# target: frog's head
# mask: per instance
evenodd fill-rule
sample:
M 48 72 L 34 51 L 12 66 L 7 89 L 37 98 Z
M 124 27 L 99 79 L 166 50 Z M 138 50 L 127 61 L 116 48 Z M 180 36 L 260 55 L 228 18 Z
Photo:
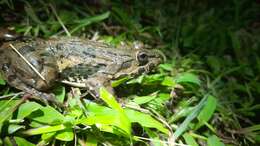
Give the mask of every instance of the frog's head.
M 163 58 L 163 54 L 157 50 L 139 49 L 132 51 L 131 54 L 132 58 L 123 62 L 121 65 L 121 67 L 114 77 L 117 78 L 118 78 L 129 75 L 132 76 L 140 75 L 141 74 L 150 72 L 152 70 L 162 62 Z

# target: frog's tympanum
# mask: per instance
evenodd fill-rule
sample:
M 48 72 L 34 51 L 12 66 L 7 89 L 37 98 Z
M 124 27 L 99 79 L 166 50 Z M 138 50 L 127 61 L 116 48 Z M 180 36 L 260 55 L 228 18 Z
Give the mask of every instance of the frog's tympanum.
M 27 92 L 35 94 L 47 95 L 46 92 L 56 84 L 54 83 L 61 82 L 72 85 L 85 87 L 94 96 L 99 96 L 98 93 L 100 87 L 105 87 L 112 92 L 111 81 L 128 75 L 132 76 L 148 72 L 160 63 L 161 59 L 158 53 L 151 50 L 143 49 L 116 48 L 104 43 L 78 38 L 54 38 L 46 40 L 41 39 L 15 40 L 11 40 L 4 42 L 0 48 L 0 68 L 3 75 L 9 84 L 14 87 Z M 22 56 L 41 74 L 42 78 L 31 68 L 21 56 Z M 20 55 L 12 48 L 16 48 Z

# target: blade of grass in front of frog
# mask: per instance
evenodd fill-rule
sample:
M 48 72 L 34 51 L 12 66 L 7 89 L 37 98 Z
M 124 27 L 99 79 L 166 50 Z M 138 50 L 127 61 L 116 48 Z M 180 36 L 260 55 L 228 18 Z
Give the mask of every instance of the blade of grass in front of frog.
M 111 108 L 115 110 L 119 113 L 119 121 L 116 121 L 119 123 L 116 123 L 118 128 L 122 129 L 124 132 L 122 133 L 126 135 L 123 136 L 131 136 L 131 123 L 129 119 L 124 110 L 116 100 L 114 96 L 110 93 L 103 87 L 101 87 L 100 90 L 100 98 Z
M 14 112 L 19 106 L 20 105 L 27 99 L 27 96 L 25 96 L 21 99 L 12 105 L 11 106 L 11 107 L 8 106 L 11 101 L 18 96 L 20 95 L 16 95 L 14 96 L 2 106 L 1 105 L 0 120 L 0 125 L 14 113 Z
M 31 67 L 34 72 L 46 83 L 46 80 L 37 70 L 23 55 L 11 44 L 8 45 L 23 59 L 26 63 L 27 64 Z
M 157 142 L 163 145 L 167 145 L 168 144 L 170 146 L 172 145 L 177 146 L 190 146 L 185 144 L 180 143 L 170 142 L 160 140 L 149 138 L 137 136 L 133 136 L 133 137 L 136 141 L 140 140 L 138 141 L 143 140 L 153 142 Z
M 0 95 L 0 99 L 3 99 L 11 97 L 18 96 L 24 94 L 24 92 L 19 92 L 17 93 L 9 94 L 1 96 Z M 0 110 L 1 112 L 1 108 Z
M 182 133 L 186 131 L 188 128 L 189 123 L 197 116 L 203 107 L 206 102 L 206 101 L 208 97 L 208 95 L 205 95 L 202 100 L 201 100 L 197 106 L 195 106 L 194 110 L 188 115 L 184 121 L 176 130 L 173 135 L 173 140 L 176 141 L 174 140 L 178 139 L 179 136 L 183 134 Z
M 52 4 L 49 4 L 49 5 L 55 16 L 58 21 L 64 30 L 68 37 L 71 37 L 71 34 L 70 33 L 60 18 L 57 13 L 55 9 Z

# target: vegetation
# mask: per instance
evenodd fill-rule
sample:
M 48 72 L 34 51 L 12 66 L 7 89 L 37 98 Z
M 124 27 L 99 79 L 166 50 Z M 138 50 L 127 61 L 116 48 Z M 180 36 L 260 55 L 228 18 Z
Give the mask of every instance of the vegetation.
M 135 0 L 130 1 L 108 0 L 83 1 L 77 0 L 49 0 L 25 1 L 0 0 L 1 19 L 1 26 L 12 27 L 19 33 L 28 36 L 43 37 L 47 38 L 55 35 L 80 36 L 88 38 L 97 37 L 109 43 L 116 45 L 125 42 L 141 41 L 153 48 L 159 49 L 166 55 L 166 61 L 157 68 L 156 72 L 131 79 L 122 79 L 114 82 L 115 87 L 120 95 L 120 99 L 115 99 L 104 89 L 100 89 L 102 102 L 88 99 L 80 100 L 80 90 L 73 88 L 57 87 L 55 94 L 59 100 L 66 102 L 69 108 L 61 109 L 46 105 L 32 100 L 28 101 L 20 98 L 15 89 L 9 87 L 4 80 L 0 79 L 1 94 L 0 109 L 1 145 L 44 145 L 128 145 L 190 145 L 194 146 L 203 145 L 215 146 L 230 145 L 258 145 L 260 141 L 260 125 L 256 115 L 260 110 L 259 96 L 260 92 L 260 22 L 259 17 L 260 5 L 258 1 L 237 0 L 229 1 L 220 0 L 212 1 L 178 0 L 174 1 L 168 0 L 157 1 L 147 0 L 143 1 Z

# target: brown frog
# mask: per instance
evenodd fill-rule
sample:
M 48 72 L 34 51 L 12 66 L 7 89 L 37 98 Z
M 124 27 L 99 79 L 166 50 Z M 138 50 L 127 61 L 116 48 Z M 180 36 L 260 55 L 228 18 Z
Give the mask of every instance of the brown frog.
M 86 88 L 94 97 L 99 97 L 99 87 L 106 87 L 110 92 L 114 92 L 111 86 L 111 81 L 128 75 L 133 76 L 138 75 L 142 73 L 146 73 L 150 71 L 161 62 L 160 55 L 156 52 L 151 50 L 143 49 L 116 48 L 105 43 L 79 38 L 70 37 L 70 38 L 63 37 L 61 38 L 54 38 L 46 40 L 37 38 L 24 40 L 22 41 L 14 39 L 4 43 L 0 48 L 0 68 L 5 78 L 10 85 L 26 92 L 32 92 L 41 96 L 45 96 L 48 98 L 47 94 L 41 92 L 46 92 L 53 87 L 56 82 L 62 82 L 67 84 Z M 21 56 L 21 55 L 37 70 L 40 76 L 33 69 Z M 14 49 L 18 50 L 17 54 Z

